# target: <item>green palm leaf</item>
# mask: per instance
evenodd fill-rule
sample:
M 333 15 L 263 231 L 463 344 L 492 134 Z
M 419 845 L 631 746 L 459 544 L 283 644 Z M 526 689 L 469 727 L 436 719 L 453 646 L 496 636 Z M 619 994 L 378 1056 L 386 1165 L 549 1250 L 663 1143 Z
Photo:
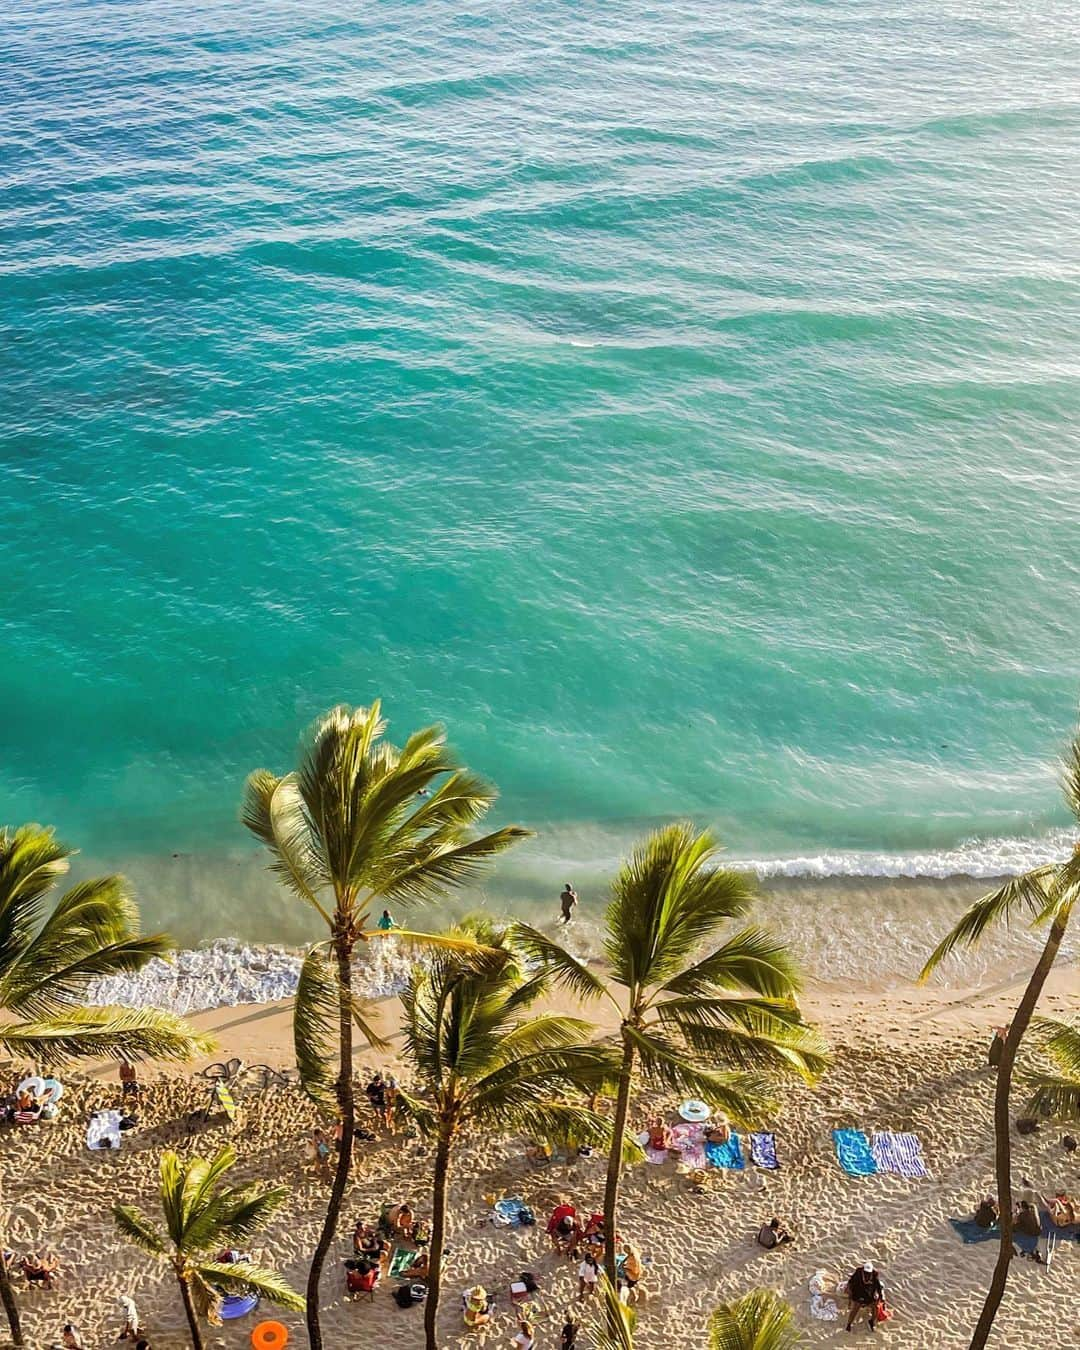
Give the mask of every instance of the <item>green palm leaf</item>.
M 71 1009 L 62 1016 L 43 1021 L 0 1024 L 0 1045 L 8 1055 L 52 1065 L 77 1057 L 139 1060 L 148 1059 L 188 1060 L 213 1048 L 212 1038 L 195 1033 L 183 1019 L 173 1014 L 154 1009 L 103 1009 Z
M 1011 879 L 999 888 L 973 903 L 926 961 L 919 979 L 924 982 L 942 962 L 958 948 L 976 945 L 990 928 L 1002 923 L 1007 926 L 1014 917 L 1021 916 L 1036 919 L 1044 910 L 1050 898 L 1049 892 L 1054 883 L 1055 865 L 1046 865 Z
M 765 998 L 788 999 L 798 992 L 800 981 L 797 967 L 786 947 L 765 930 L 757 926 L 750 926 L 738 932 L 699 962 L 676 974 L 664 984 L 662 993 L 702 998 L 715 995 L 718 991 L 745 989 Z
M 734 1302 L 722 1304 L 715 1311 L 709 1323 L 710 1350 L 791 1350 L 805 1341 L 797 1326 L 792 1308 L 771 1290 L 755 1290 Z
M 276 1306 L 300 1313 L 305 1312 L 306 1302 L 303 1296 L 293 1290 L 281 1277 L 271 1270 L 246 1262 L 226 1263 L 200 1262 L 194 1268 L 198 1275 L 207 1285 L 219 1287 L 230 1293 L 253 1293 Z
M 293 1016 L 294 1050 L 302 1088 L 311 1099 L 321 1104 L 329 1105 L 333 1101 L 335 1077 L 332 1065 L 339 1025 L 340 985 L 335 967 L 323 947 L 315 947 L 309 952 L 302 965 L 295 997 Z
M 116 1204 L 113 1208 L 113 1217 L 121 1234 L 152 1256 L 163 1258 L 168 1254 L 168 1245 L 149 1220 L 134 1206 Z
M 590 1342 L 595 1350 L 633 1350 L 633 1335 L 636 1323 L 636 1314 L 633 1309 L 622 1303 L 617 1290 L 603 1273 L 598 1282 L 598 1292 L 600 1300 L 600 1314 L 592 1319 L 589 1329 Z
M 583 962 L 573 956 L 541 931 L 527 924 L 516 924 L 510 931 L 510 940 L 535 961 L 542 962 L 554 980 L 582 1001 L 606 995 L 608 991 L 606 983 Z
M 627 1025 L 623 1033 L 634 1046 L 644 1077 L 668 1091 L 703 1100 L 724 1111 L 736 1121 L 747 1125 L 774 1112 L 776 1104 L 765 1078 L 746 1072 L 715 1072 L 702 1069 L 694 1058 L 680 1051 L 677 1046 L 654 1032 L 645 1032 Z

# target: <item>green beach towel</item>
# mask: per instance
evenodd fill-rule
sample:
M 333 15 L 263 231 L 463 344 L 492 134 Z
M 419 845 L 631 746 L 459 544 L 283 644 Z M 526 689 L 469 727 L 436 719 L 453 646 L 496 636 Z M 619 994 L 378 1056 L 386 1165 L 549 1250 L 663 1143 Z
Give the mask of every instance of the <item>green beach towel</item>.
M 388 1271 L 390 1278 L 397 1279 L 405 1279 L 405 1272 L 409 1269 L 418 1254 L 403 1247 L 396 1247 L 390 1259 Z

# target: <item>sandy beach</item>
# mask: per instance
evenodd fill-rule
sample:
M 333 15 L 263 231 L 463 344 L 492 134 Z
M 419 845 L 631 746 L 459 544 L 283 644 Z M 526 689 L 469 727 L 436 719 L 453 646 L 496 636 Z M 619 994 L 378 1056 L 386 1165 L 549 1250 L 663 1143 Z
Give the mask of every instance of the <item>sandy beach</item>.
M 1006 982 L 974 990 L 812 985 L 804 1002 L 834 1044 L 836 1065 L 816 1090 L 789 1085 L 773 1121 L 781 1167 L 776 1171 L 710 1172 L 704 1194 L 694 1194 L 677 1162 L 631 1168 L 624 1184 L 621 1229 L 650 1258 L 636 1340 L 643 1350 L 705 1346 L 707 1314 L 718 1301 L 766 1284 L 789 1298 L 812 1345 L 844 1340 L 843 1325 L 810 1318 L 807 1283 L 816 1270 L 843 1279 L 856 1264 L 871 1258 L 881 1271 L 895 1317 L 875 1334 L 886 1345 L 946 1350 L 965 1347 L 994 1258 L 995 1244 L 963 1246 L 947 1221 L 968 1214 L 992 1185 L 991 1071 L 985 1067 L 987 1029 L 1007 1016 L 1018 989 Z M 67 1319 L 78 1323 L 90 1348 L 113 1343 L 119 1330 L 118 1295 L 134 1296 L 155 1350 L 177 1350 L 186 1345 L 180 1302 L 170 1276 L 117 1237 L 108 1211 L 118 1199 L 153 1209 L 158 1155 L 164 1146 L 210 1153 L 228 1138 L 240 1152 L 239 1174 L 287 1182 L 294 1193 L 272 1228 L 252 1249 L 302 1287 L 328 1184 L 308 1167 L 305 1137 L 315 1116 L 293 1087 L 240 1088 L 240 1122 L 194 1119 L 209 1094 L 197 1067 L 186 1074 L 147 1072 L 141 1121 L 117 1154 L 87 1152 L 83 1140 L 87 1109 L 118 1102 L 115 1074 L 106 1068 L 67 1077 L 70 1084 L 60 1123 L 4 1129 L 0 1142 L 9 1244 L 17 1254 L 51 1247 L 60 1257 L 62 1276 L 54 1292 L 32 1291 L 16 1280 L 29 1345 L 50 1347 Z M 441 1337 L 447 1347 L 506 1344 L 515 1330 L 507 1284 L 525 1269 L 536 1273 L 542 1286 L 538 1346 L 556 1346 L 564 1309 L 576 1300 L 575 1268 L 551 1253 L 541 1225 L 564 1195 L 586 1211 L 600 1205 L 604 1162 L 599 1156 L 537 1168 L 526 1162 L 522 1139 L 472 1139 L 457 1157 Z M 345 1205 L 343 1229 L 324 1281 L 325 1341 L 336 1350 L 358 1345 L 421 1346 L 421 1313 L 397 1308 L 384 1281 L 371 1304 L 345 1300 L 341 1269 L 354 1219 L 377 1217 L 382 1200 L 410 1198 L 422 1214 L 427 1209 L 429 1153 L 419 1142 L 398 1136 L 364 1146 Z M 1061 1346 L 1080 1341 L 1080 1243 L 1060 1247 L 1050 1269 L 1017 1260 L 994 1344 L 1012 1350 L 1031 1345 L 1033 1330 Z M 834 1159 L 830 1131 L 842 1126 L 916 1131 L 922 1143 L 930 1178 L 847 1177 Z M 193 1019 L 219 1038 L 217 1058 L 289 1066 L 291 1045 L 288 1005 L 221 1008 Z M 1029 1176 L 1038 1189 L 1080 1188 L 1080 1166 L 1061 1146 L 1062 1129 L 1049 1126 L 1016 1141 L 1016 1181 Z M 495 1320 L 481 1335 L 464 1332 L 456 1291 L 478 1282 L 497 1295 Z M 501 1229 L 491 1224 L 492 1200 L 502 1194 L 522 1196 L 541 1219 L 537 1228 Z M 786 1251 L 768 1254 L 753 1244 L 757 1225 L 775 1213 L 795 1224 L 799 1239 Z M 1043 1011 L 1065 1013 L 1078 993 L 1075 973 L 1058 971 L 1044 998 Z M 237 1350 L 248 1345 L 253 1318 L 209 1331 L 208 1344 Z M 394 1041 L 396 999 L 380 1005 L 381 1022 Z M 360 1056 L 361 1064 L 401 1068 L 392 1053 Z M 284 1316 L 296 1344 L 306 1343 L 299 1318 Z M 674 1120 L 675 1101 L 647 1100 L 638 1109 L 664 1108 Z

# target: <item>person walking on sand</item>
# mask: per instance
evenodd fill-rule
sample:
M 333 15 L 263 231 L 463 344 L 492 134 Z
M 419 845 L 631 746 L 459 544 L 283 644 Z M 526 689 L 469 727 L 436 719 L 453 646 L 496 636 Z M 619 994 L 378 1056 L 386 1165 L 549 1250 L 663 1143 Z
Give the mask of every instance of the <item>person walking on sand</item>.
M 379 931 L 388 932 L 393 931 L 398 926 L 388 909 L 384 909 L 380 917 L 377 921 L 376 927 Z
M 140 1337 L 139 1321 L 137 1307 L 131 1296 L 124 1295 L 119 1297 L 118 1302 L 122 1311 L 123 1323 L 120 1333 L 117 1339 L 121 1341 L 126 1340 L 137 1341 Z
M 578 903 L 578 897 L 570 882 L 567 882 L 560 896 L 562 922 L 564 925 L 569 923 L 573 916 L 573 912 Z
M 876 1309 L 884 1294 L 880 1278 L 872 1262 L 866 1262 L 863 1266 L 852 1273 L 847 1283 L 849 1303 L 848 1317 L 845 1331 L 850 1332 L 854 1322 L 862 1310 L 867 1309 L 870 1330 L 875 1331 Z

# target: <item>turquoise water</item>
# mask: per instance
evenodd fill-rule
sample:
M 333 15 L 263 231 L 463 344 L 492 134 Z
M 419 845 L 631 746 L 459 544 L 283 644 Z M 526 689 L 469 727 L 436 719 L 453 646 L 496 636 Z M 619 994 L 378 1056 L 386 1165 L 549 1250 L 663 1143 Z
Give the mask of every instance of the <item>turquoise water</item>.
M 211 857 L 246 848 L 236 817 L 241 780 L 252 766 L 288 767 L 300 727 L 328 704 L 382 696 L 396 732 L 439 717 L 471 764 L 500 783 L 503 813 L 542 830 L 530 863 L 605 861 L 646 822 L 688 812 L 716 824 L 739 856 L 812 858 L 827 872 L 914 850 L 931 873 L 942 851 L 1040 835 L 1062 823 L 1049 758 L 1074 722 L 1080 679 L 1080 428 L 1079 28 L 1072 4 L 848 2 L 688 4 L 381 2 L 357 6 L 33 1 L 7 12 L 0 126 L 0 574 L 4 577 L 0 818 L 50 820 L 93 858 Z M 218 910 L 204 928 L 229 932 L 239 921 Z

